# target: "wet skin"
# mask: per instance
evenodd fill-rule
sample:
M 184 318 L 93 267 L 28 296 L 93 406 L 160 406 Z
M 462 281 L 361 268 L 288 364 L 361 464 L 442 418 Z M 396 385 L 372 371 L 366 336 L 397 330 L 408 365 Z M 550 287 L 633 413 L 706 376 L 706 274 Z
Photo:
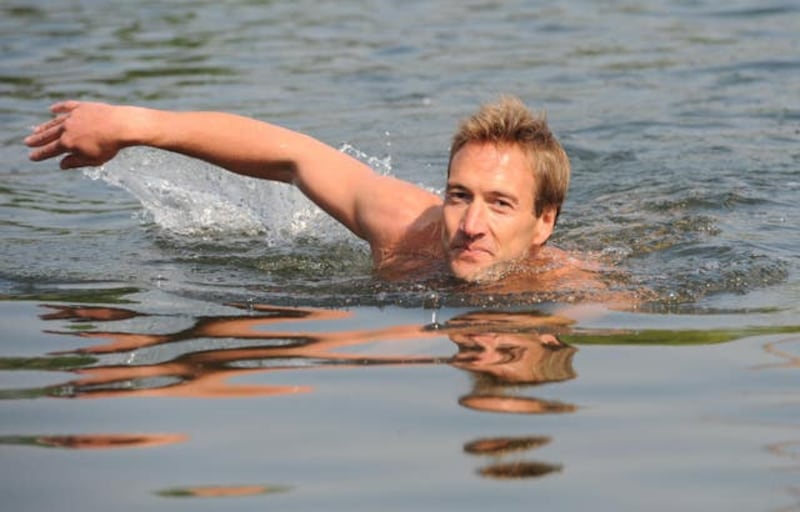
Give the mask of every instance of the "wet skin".
M 511 263 L 525 259 L 539 248 L 552 233 L 556 214 L 551 208 L 536 218 L 534 192 L 535 181 L 527 157 L 520 148 L 511 145 L 479 144 L 472 143 L 465 146 L 456 153 L 451 164 L 442 210 L 442 240 L 448 266 L 454 276 L 469 281 L 480 281 L 492 279 Z

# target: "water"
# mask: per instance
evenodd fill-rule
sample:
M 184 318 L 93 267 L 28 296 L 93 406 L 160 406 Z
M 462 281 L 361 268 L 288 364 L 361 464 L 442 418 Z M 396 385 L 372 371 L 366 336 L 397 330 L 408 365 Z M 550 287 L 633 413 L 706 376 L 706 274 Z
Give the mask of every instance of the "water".
M 3 124 L 0 198 L 0 317 L 4 326 L 0 351 L 0 490 L 10 510 L 49 510 L 69 504 L 89 510 L 260 509 L 268 508 L 374 510 L 598 509 L 791 510 L 798 508 L 798 228 L 800 109 L 800 9 L 791 2 L 400 2 L 52 2 L 41 0 L 0 5 L 0 118 Z M 434 283 L 384 283 L 371 276 L 367 249 L 289 187 L 235 177 L 182 157 L 150 150 L 129 150 L 102 169 L 62 173 L 54 163 L 30 164 L 20 140 L 54 100 L 80 98 L 180 109 L 224 110 L 257 117 L 314 135 L 388 173 L 437 191 L 443 187 L 449 138 L 458 120 L 500 93 L 515 93 L 536 109 L 544 109 L 573 162 L 573 182 L 553 243 L 600 258 L 632 289 L 652 289 L 655 300 L 630 313 L 570 303 L 571 291 L 534 297 L 476 296 Z M 569 347 L 543 352 L 542 343 L 554 335 Z

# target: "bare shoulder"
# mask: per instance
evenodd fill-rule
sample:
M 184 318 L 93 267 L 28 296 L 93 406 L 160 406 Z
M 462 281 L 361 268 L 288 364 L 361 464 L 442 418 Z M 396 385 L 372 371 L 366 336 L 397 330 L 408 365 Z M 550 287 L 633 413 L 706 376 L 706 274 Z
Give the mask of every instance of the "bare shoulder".
M 526 263 L 539 271 L 539 277 L 545 281 L 553 284 L 557 283 L 559 288 L 572 289 L 598 288 L 602 286 L 598 276 L 601 266 L 598 262 L 587 257 L 552 246 L 544 246 Z
M 591 255 L 567 251 L 551 246 L 545 246 L 514 267 L 502 278 L 496 282 L 484 286 L 485 292 L 512 294 L 535 294 L 543 298 L 557 302 L 599 303 L 614 309 L 632 309 L 644 300 L 639 294 L 616 288 L 608 283 L 609 267 Z
M 597 259 L 588 254 L 569 251 L 551 245 L 547 245 L 543 247 L 533 256 L 531 261 L 544 268 L 550 268 L 566 273 L 581 272 L 594 273 L 602 270 L 603 264 Z
M 418 185 L 394 177 L 377 175 L 371 180 L 368 193 L 359 194 L 358 213 L 358 222 L 372 248 L 373 252 L 378 251 L 394 250 L 411 237 L 423 236 L 415 242 L 424 243 L 425 234 L 438 225 L 442 201 L 440 197 Z

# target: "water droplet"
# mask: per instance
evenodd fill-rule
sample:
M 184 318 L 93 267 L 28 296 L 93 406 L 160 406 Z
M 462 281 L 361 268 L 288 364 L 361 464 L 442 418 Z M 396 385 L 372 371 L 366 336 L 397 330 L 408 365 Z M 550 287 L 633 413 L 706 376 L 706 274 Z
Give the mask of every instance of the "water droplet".
M 440 296 L 438 292 L 434 291 L 430 291 L 426 293 L 423 302 L 423 307 L 426 309 L 438 309 L 440 306 Z

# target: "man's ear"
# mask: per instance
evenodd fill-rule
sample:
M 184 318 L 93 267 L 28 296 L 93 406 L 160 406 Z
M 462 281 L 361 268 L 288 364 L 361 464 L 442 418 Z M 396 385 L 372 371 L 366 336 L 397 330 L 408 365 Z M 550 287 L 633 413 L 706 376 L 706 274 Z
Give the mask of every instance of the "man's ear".
M 545 207 L 542 214 L 536 220 L 536 233 L 533 240 L 534 245 L 539 246 L 543 246 L 553 233 L 558 213 L 557 207 Z

